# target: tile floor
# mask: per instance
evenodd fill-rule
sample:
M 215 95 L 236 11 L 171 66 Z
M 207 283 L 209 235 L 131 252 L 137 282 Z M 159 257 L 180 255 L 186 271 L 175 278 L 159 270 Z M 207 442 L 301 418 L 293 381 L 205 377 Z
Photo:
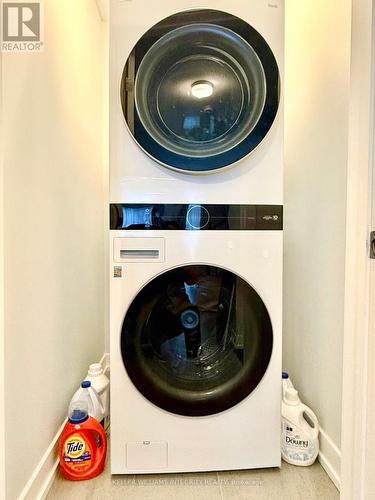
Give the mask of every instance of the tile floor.
M 318 462 L 310 467 L 294 467 L 283 462 L 281 469 L 272 469 L 226 472 L 217 472 L 186 474 L 165 474 L 121 476 L 110 476 L 109 459 L 106 468 L 102 475 L 89 481 L 75 482 L 66 481 L 59 474 L 55 480 L 48 495 L 46 500 L 92 500 L 164 500 L 168 499 L 175 500 L 282 500 L 339 500 L 339 493 Z

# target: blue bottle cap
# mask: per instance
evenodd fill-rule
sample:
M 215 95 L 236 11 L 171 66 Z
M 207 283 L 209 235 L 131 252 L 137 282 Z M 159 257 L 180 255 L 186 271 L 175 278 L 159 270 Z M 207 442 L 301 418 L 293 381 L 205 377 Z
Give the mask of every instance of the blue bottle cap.
M 69 422 L 73 424 L 77 424 L 85 422 L 88 418 L 88 413 L 80 409 L 74 409 L 69 417 Z
M 288 372 L 282 372 L 282 379 L 288 379 L 289 377 L 289 376 Z
M 86 380 L 82 382 L 81 385 L 82 388 L 87 388 L 91 386 L 91 381 Z

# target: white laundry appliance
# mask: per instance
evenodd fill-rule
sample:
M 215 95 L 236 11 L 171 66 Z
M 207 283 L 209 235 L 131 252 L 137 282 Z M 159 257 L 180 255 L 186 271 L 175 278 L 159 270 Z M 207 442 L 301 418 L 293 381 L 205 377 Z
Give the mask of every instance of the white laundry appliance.
M 282 300 L 282 205 L 174 204 L 144 204 L 118 203 L 111 205 L 111 294 L 110 307 L 111 329 L 111 470 L 113 474 L 158 473 L 242 469 L 280 466 L 280 403 Z
M 156 4 L 146 0 L 111 0 L 110 29 L 110 197 L 112 203 L 125 203 L 282 204 L 283 122 L 282 94 L 284 38 L 284 8 L 282 0 L 169 0 L 160 0 Z

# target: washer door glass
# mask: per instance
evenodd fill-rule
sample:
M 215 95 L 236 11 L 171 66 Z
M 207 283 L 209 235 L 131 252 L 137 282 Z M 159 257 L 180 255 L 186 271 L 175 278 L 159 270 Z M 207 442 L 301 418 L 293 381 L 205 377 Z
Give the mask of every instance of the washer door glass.
M 207 24 L 194 24 L 171 31 L 154 44 L 142 61 L 137 75 L 135 89 L 135 98 L 137 110 L 144 127 L 152 137 L 169 150 L 186 156 L 205 157 L 222 153 L 238 145 L 251 131 L 258 121 L 264 106 L 266 90 L 263 68 L 254 50 L 237 34 L 223 27 Z
M 205 265 L 189 265 L 167 271 L 146 285 L 135 298 L 124 319 L 121 337 L 121 351 L 125 367 L 130 378 L 138 390 L 152 403 L 173 413 L 190 416 L 203 416 L 223 411 L 237 404 L 249 395 L 260 382 L 268 366 L 272 353 L 273 338 L 271 322 L 264 303 L 252 287 L 237 275 L 221 268 Z
M 172 16 L 150 30 L 136 46 L 129 59 L 124 72 L 122 87 L 122 100 L 124 113 L 130 130 L 142 148 L 154 158 L 165 165 L 182 170 L 197 171 L 209 171 L 229 165 L 251 152 L 262 140 L 271 126 L 278 107 L 278 90 L 279 76 L 276 62 L 269 47 L 261 36 L 244 21 L 224 13 L 216 11 L 193 11 Z

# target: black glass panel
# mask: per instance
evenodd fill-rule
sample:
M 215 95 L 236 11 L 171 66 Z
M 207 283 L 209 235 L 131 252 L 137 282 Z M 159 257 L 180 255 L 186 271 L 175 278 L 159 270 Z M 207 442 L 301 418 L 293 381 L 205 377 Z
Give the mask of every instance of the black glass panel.
M 208 205 L 192 204 L 188 205 L 164 204 L 112 204 L 110 208 L 110 228 L 121 230 L 248 230 L 283 230 L 283 207 L 279 205 Z
M 273 338 L 271 322 L 265 306 L 256 291 L 241 278 L 228 271 L 214 266 L 188 265 L 164 273 L 145 286 L 133 301 L 124 320 L 121 337 L 121 352 L 126 370 L 137 389 L 149 400 L 158 406 L 171 412 L 184 415 L 199 416 L 217 413 L 233 406 L 248 396 L 261 380 L 268 366 L 272 352 Z

